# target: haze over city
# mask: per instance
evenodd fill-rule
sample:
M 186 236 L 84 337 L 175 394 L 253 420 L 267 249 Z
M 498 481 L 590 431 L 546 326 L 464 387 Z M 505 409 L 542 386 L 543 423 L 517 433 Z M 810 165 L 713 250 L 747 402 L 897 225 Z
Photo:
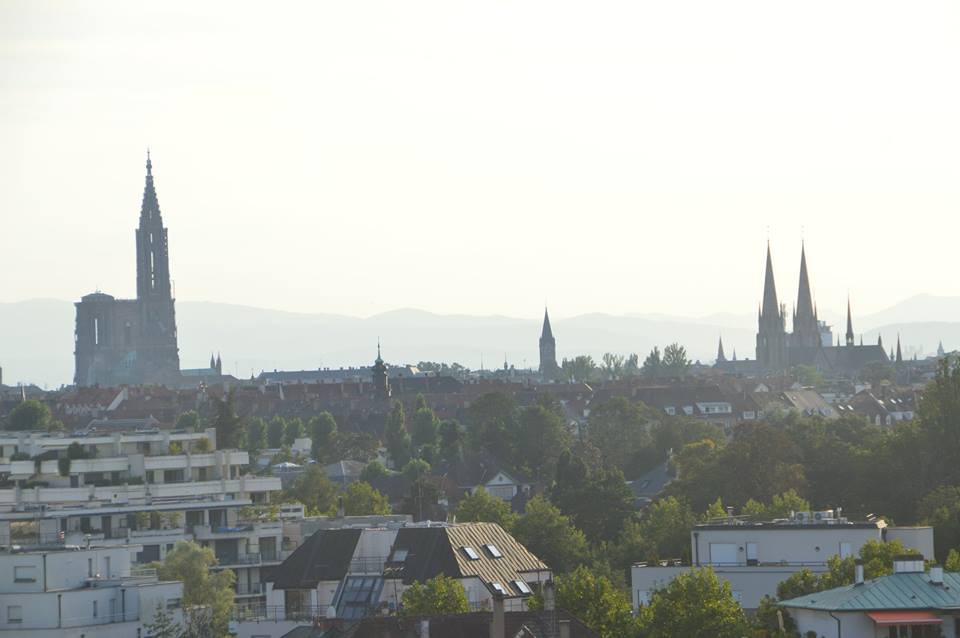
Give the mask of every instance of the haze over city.
M 575 3 L 362 3 L 306 5 L 268 13 L 243 3 L 100 3 L 6 2 L 0 8 L 0 203 L 5 231 L 0 236 L 0 301 L 51 298 L 73 301 L 96 288 L 129 297 L 134 283 L 129 267 L 147 145 L 153 150 L 160 205 L 171 234 L 171 270 L 178 300 L 226 302 L 292 311 L 366 316 L 408 306 L 436 312 L 537 318 L 546 300 L 557 318 L 592 312 L 691 316 L 755 312 L 759 300 L 765 242 L 770 237 L 783 293 L 794 294 L 801 238 L 805 239 L 818 307 L 841 317 L 849 291 L 858 314 L 880 311 L 918 292 L 957 296 L 960 286 L 944 262 L 954 249 L 960 161 L 960 86 L 951 79 L 960 61 L 959 16 L 955 2 L 787 4 L 759 2 L 606 3 L 589 8 Z

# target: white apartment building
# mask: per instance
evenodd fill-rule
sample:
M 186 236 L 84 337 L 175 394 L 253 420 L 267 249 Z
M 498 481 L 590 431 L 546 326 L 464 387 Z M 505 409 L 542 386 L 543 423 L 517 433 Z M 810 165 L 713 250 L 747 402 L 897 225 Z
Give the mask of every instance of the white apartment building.
M 43 544 L 75 545 L 82 547 L 104 547 L 134 544 L 142 547 L 134 561 L 141 564 L 163 559 L 179 540 L 193 540 L 214 550 L 222 568 L 233 569 L 237 576 L 237 595 L 239 599 L 263 597 L 262 570 L 281 563 L 284 557 L 282 522 L 265 520 L 256 509 L 269 503 L 271 493 L 280 489 L 279 478 L 247 475 L 248 452 L 236 450 L 217 450 L 214 429 L 196 433 L 156 431 L 76 437 L 42 433 L 6 433 L 0 437 L 0 546 Z
M 631 585 L 634 610 L 649 602 L 651 592 L 666 585 L 677 575 L 692 568 L 711 566 L 719 578 L 730 581 L 735 596 L 745 610 L 755 610 L 764 596 L 776 596 L 777 585 L 805 567 L 816 574 L 828 571 L 827 561 L 833 556 L 856 556 L 864 544 L 871 540 L 888 542 L 898 538 L 907 547 L 927 556 L 933 556 L 933 531 L 931 527 L 888 527 L 883 521 L 851 522 L 831 510 L 818 512 L 796 512 L 792 518 L 766 522 L 752 522 L 731 518 L 723 522 L 696 525 L 691 532 L 691 551 L 692 565 L 664 565 L 648 566 L 642 563 L 634 564 L 631 571 Z
M 162 582 L 157 579 L 155 570 L 136 567 L 132 562 L 139 546 L 118 546 L 93 549 L 83 549 L 67 546 L 10 549 L 0 552 L 0 636 L 59 638 L 148 638 L 147 626 L 153 621 L 159 605 L 166 610 L 176 624 L 182 622 L 181 602 L 183 587 L 181 582 Z

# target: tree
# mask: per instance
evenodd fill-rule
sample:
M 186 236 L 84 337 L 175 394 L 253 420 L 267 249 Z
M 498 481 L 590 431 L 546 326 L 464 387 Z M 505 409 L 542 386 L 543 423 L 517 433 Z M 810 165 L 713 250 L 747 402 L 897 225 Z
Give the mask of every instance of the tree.
M 267 425 L 263 419 L 259 417 L 254 417 L 247 422 L 246 433 L 247 450 L 254 463 L 267 442 Z
M 496 523 L 506 530 L 510 531 L 515 521 L 516 517 L 511 510 L 510 505 L 504 500 L 491 495 L 483 487 L 478 487 L 472 494 L 462 499 L 456 510 L 456 521 L 461 522 L 489 522 Z
M 305 431 L 302 419 L 295 417 L 287 421 L 284 433 L 284 443 L 289 446 L 293 446 L 297 438 L 301 438 L 305 436 Z
M 641 372 L 645 377 L 656 378 L 663 374 L 661 354 L 659 348 L 655 346 L 645 359 L 641 368 Z
M 624 375 L 627 377 L 634 377 L 640 374 L 640 363 L 638 354 L 632 352 L 626 359 L 624 365 Z
M 602 357 L 602 367 L 607 379 L 615 379 L 623 377 L 625 356 L 607 352 Z
M 47 428 L 51 420 L 51 413 L 49 408 L 46 404 L 34 399 L 28 399 L 20 403 L 12 409 L 8 416 L 7 423 L 8 423 L 7 430 L 19 431 L 36 430 L 43 430 Z
M 223 398 L 214 398 L 216 413 L 213 425 L 216 431 L 218 446 L 224 449 L 241 448 L 244 431 L 242 420 L 235 411 L 235 393 L 232 388 Z
M 191 432 L 199 431 L 200 423 L 200 415 L 194 410 L 189 410 L 189 411 L 182 413 L 176 418 L 175 429 Z
M 790 371 L 791 374 L 801 386 L 808 387 L 821 387 L 825 382 L 824 376 L 819 372 L 815 366 L 807 365 L 796 365 Z
M 218 562 L 212 549 L 203 547 L 192 541 L 179 541 L 162 563 L 153 563 L 153 567 L 157 568 L 159 579 L 166 581 L 183 581 L 183 596 L 182 601 L 185 608 L 197 606 L 208 606 L 212 611 L 212 626 L 217 636 L 226 635 L 228 621 L 234 598 L 233 588 L 235 577 L 232 570 L 211 570 Z
M 576 526 L 583 531 L 591 542 L 611 541 L 618 537 L 626 522 L 635 515 L 633 496 L 626 484 L 622 472 L 618 469 L 588 469 L 582 460 L 565 451 L 558 461 L 555 481 L 550 498 L 566 515 L 570 516 Z
M 424 476 L 428 476 L 431 471 L 431 465 L 422 459 L 411 459 L 402 469 L 402 474 L 408 481 L 413 482 Z
M 515 538 L 558 573 L 563 573 L 571 570 L 585 559 L 587 552 L 587 542 L 583 532 L 576 528 L 567 516 L 563 515 L 561 510 L 539 495 L 527 503 L 524 514 L 516 519 L 512 531 Z
M 318 465 L 309 465 L 306 471 L 296 478 L 289 491 L 289 497 L 303 504 L 310 515 L 332 515 L 336 513 L 337 507 L 337 487 L 327 476 L 322 468 Z
M 604 462 L 607 466 L 617 468 L 634 478 L 658 462 L 662 462 L 655 450 L 650 432 L 651 417 L 643 406 L 622 397 L 615 397 L 591 410 L 587 426 L 587 439 L 599 450 Z
M 502 392 L 494 392 L 482 395 L 472 402 L 468 410 L 469 423 L 468 440 L 469 446 L 475 451 L 492 456 L 496 460 L 509 464 L 513 457 L 515 439 L 517 427 L 517 412 L 516 405 L 512 397 Z
M 389 475 L 388 471 L 379 460 L 373 460 L 366 465 L 360 476 L 360 480 L 369 483 L 385 478 Z
M 677 343 L 673 343 L 665 347 L 663 354 L 662 367 L 665 373 L 669 376 L 680 377 L 684 376 L 689 368 L 691 363 L 687 356 L 685 348 Z
M 752 499 L 748 500 L 741 513 L 754 521 L 768 521 L 779 518 L 789 518 L 792 513 L 799 512 L 807 512 L 812 510 L 811 504 L 792 489 L 780 495 L 774 495 L 770 504 L 766 505 Z
M 585 567 L 581 566 L 568 575 L 556 577 L 556 606 L 582 621 L 590 628 L 598 632 L 601 638 L 630 638 L 639 635 L 637 622 L 632 613 L 630 601 L 609 579 L 595 574 Z M 539 610 L 543 608 L 542 592 L 538 592 L 530 601 L 530 609 Z M 690 636 L 704 634 L 676 634 Z
M 645 611 L 643 623 L 648 638 L 673 638 L 679 636 L 710 636 L 714 638 L 740 638 L 749 634 L 749 624 L 740 605 L 734 598 L 731 586 L 728 581 L 718 579 L 711 568 L 701 568 L 680 573 L 662 589 L 656 590 L 651 594 L 650 605 Z
M 392 513 L 388 499 L 365 481 L 355 481 L 348 486 L 343 495 L 344 515 L 351 516 L 380 515 L 387 515 Z
M 646 509 L 639 523 L 640 533 L 646 543 L 646 557 L 649 562 L 667 558 L 689 558 L 690 546 L 690 532 L 697 521 L 696 516 L 688 504 L 672 496 L 656 500 Z
M 158 602 L 151 622 L 145 623 L 144 627 L 146 634 L 156 638 L 180 638 L 181 631 L 179 626 L 174 620 L 172 615 L 166 609 L 163 602 Z
M 286 428 L 286 421 L 278 415 L 273 417 L 269 424 L 267 437 L 268 447 L 275 449 L 281 447 L 283 444 L 283 439 Z
M 454 420 L 445 420 L 440 424 L 438 433 L 439 437 L 439 454 L 442 459 L 452 463 L 458 462 L 462 460 L 464 433 L 458 421 Z
M 464 587 L 458 580 L 443 575 L 439 575 L 424 582 L 415 581 L 401 596 L 401 611 L 404 616 L 433 616 L 469 613 L 469 604 Z
M 330 411 L 324 411 L 309 420 L 307 430 L 312 440 L 311 447 L 311 456 L 318 463 L 327 463 L 339 460 L 335 458 L 338 429 L 336 421 Z
M 418 449 L 428 445 L 435 445 L 437 442 L 439 422 L 432 409 L 424 405 L 416 409 L 412 419 L 411 436 L 413 446 Z M 418 395 L 421 400 L 423 395 Z
M 336 448 L 335 455 L 340 459 L 345 459 L 354 460 L 360 462 L 369 462 L 377 457 L 379 445 L 379 441 L 373 436 L 369 434 L 360 432 L 341 432 L 336 435 Z
M 395 468 L 401 468 L 409 461 L 411 454 L 411 440 L 406 428 L 404 410 L 401 402 L 395 401 L 388 417 L 385 429 L 384 442 L 389 456 Z
M 541 405 L 526 407 L 520 414 L 518 438 L 516 452 L 518 459 L 523 459 L 523 463 L 538 483 L 545 477 L 549 477 L 554 474 L 557 461 L 560 455 L 570 447 L 570 435 L 562 418 L 556 412 Z
M 581 382 L 591 382 L 597 375 L 597 366 L 592 357 L 588 355 L 580 355 L 571 360 L 563 359 L 561 369 L 565 378 Z

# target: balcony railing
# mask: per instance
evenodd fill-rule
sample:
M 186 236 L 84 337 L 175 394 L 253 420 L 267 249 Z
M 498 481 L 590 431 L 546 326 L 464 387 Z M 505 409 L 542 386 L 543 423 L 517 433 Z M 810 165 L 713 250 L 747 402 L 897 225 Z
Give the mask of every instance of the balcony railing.
M 242 604 L 234 606 L 231 613 L 231 621 L 238 622 L 261 622 L 270 621 L 274 622 L 289 621 L 310 622 L 327 617 L 330 606 L 326 605 L 312 606 L 295 606 L 289 607 L 256 603 L 254 604 Z
M 251 595 L 258 595 L 266 593 L 266 587 L 264 583 L 253 583 L 249 584 L 243 583 L 238 583 L 236 589 L 236 593 L 238 596 Z
M 382 574 L 386 561 L 386 557 L 380 556 L 359 556 L 351 560 L 348 573 L 353 574 Z

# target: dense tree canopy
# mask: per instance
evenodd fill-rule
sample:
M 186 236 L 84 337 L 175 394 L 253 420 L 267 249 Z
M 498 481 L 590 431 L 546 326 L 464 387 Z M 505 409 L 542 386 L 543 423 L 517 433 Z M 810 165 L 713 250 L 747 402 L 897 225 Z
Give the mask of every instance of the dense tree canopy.
M 179 541 L 162 562 L 153 564 L 161 580 L 183 582 L 183 605 L 185 609 L 192 607 L 209 607 L 212 611 L 212 628 L 215 636 L 226 636 L 228 620 L 234 597 L 233 585 L 235 578 L 233 570 L 210 570 L 218 563 L 212 549 L 203 547 L 191 541 Z
M 470 611 L 466 592 L 462 584 L 457 580 L 448 576 L 439 575 L 423 583 L 415 582 L 403 592 L 401 599 L 401 611 L 404 615 L 413 616 L 430 616 L 466 613 Z

